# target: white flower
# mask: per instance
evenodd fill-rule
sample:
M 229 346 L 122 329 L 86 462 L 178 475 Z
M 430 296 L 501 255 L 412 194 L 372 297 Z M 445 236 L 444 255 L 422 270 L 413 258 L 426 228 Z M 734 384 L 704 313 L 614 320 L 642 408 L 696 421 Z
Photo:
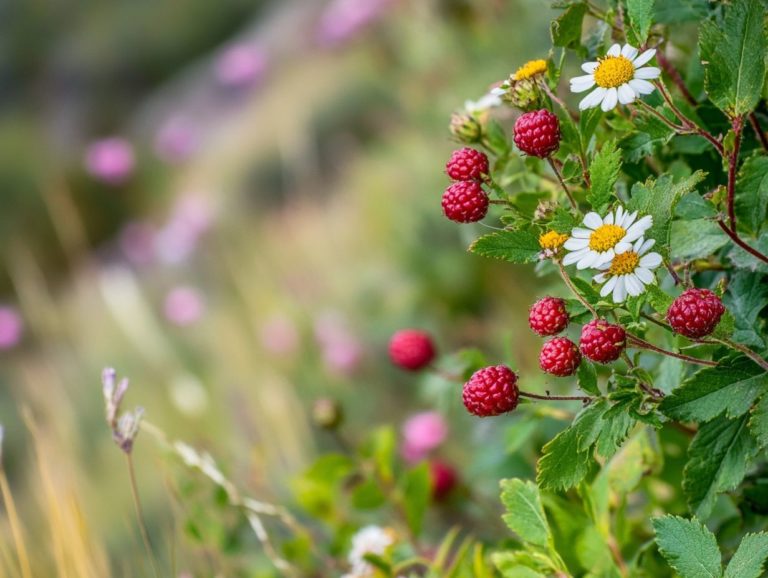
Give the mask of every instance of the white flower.
M 614 212 L 609 212 L 603 219 L 595 212 L 588 213 L 584 218 L 583 223 L 587 228 L 574 228 L 571 232 L 571 237 L 562 245 L 570 252 L 563 258 L 563 265 L 577 264 L 577 269 L 598 268 L 602 265 L 611 261 L 615 255 L 620 254 L 632 248 L 632 243 L 643 236 L 653 223 L 652 217 L 647 215 L 637 220 L 638 212 L 629 213 L 620 207 Z
M 373 575 L 374 567 L 363 558 L 367 554 L 383 555 L 390 546 L 394 543 L 395 539 L 394 534 L 392 530 L 373 525 L 369 525 L 359 530 L 352 538 L 352 546 L 348 556 L 348 560 L 351 566 L 351 573 L 344 576 L 343 578 L 349 577 L 354 578 L 366 578 Z
M 475 114 L 483 112 L 491 108 L 497 107 L 502 104 L 501 96 L 507 91 L 501 87 L 496 87 L 476 101 L 466 100 L 464 106 L 464 111 L 470 114 Z
M 654 57 L 656 50 L 650 49 L 638 54 L 638 49 L 626 44 L 622 47 L 618 44 L 613 44 L 604 57 L 595 62 L 585 62 L 581 68 L 588 74 L 570 79 L 571 92 L 578 93 L 586 91 L 596 85 L 598 86 L 579 103 L 580 111 L 601 105 L 602 111 L 609 111 L 619 103 L 626 104 L 632 103 L 638 96 L 651 94 L 655 87 L 648 81 L 660 77 L 660 69 L 656 67 L 642 67 Z
M 612 292 L 613 302 L 618 303 L 623 302 L 627 296 L 637 296 L 645 291 L 645 286 L 654 282 L 655 276 L 652 270 L 657 268 L 662 262 L 661 254 L 654 252 L 648 252 L 655 242 L 653 239 L 644 240 L 640 237 L 630 250 L 615 256 L 613 260 L 600 266 L 604 272 L 595 275 L 593 280 L 598 283 L 604 283 L 599 294 L 604 297 Z

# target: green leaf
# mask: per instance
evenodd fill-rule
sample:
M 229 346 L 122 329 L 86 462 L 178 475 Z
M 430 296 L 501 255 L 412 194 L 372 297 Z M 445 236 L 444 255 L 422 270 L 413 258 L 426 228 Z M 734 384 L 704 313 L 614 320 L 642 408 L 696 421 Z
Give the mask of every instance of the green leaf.
M 579 126 L 579 130 L 581 142 L 581 147 L 583 151 L 588 150 L 590 142 L 597 128 L 602 117 L 602 112 L 599 106 L 580 112 Z
M 702 524 L 695 518 L 689 520 L 675 516 L 668 515 L 663 517 L 654 518 L 652 522 L 656 536 L 655 540 L 661 553 L 670 565 L 674 569 L 680 574 L 681 578 L 720 578 L 722 574 L 721 554 L 719 550 L 715 536 Z
M 598 396 L 600 395 L 600 391 L 598 387 L 597 376 L 595 367 L 590 361 L 582 360 L 577 371 L 577 378 L 579 387 L 585 392 L 592 395 Z
M 533 482 L 517 479 L 506 479 L 500 481 L 501 491 L 501 500 L 507 512 L 502 517 L 507 526 L 524 541 L 542 547 L 550 547 L 552 543 L 552 537 L 542 504 L 538 487 Z
M 668 257 L 668 249 L 670 242 L 670 222 L 676 205 L 682 196 L 694 190 L 697 184 L 703 180 L 706 174 L 702 171 L 697 171 L 688 177 L 677 183 L 673 183 L 672 176 L 664 175 L 655 180 L 649 179 L 644 183 L 636 183 L 632 188 L 630 201 L 627 205 L 628 210 L 633 211 L 637 210 L 643 215 L 647 214 L 653 216 L 653 225 L 645 235 L 656 240 L 654 250 Z
M 761 450 L 768 447 L 768 392 L 758 400 L 758 402 L 752 411 L 752 415 L 748 424 L 751 432 Z
M 589 168 L 591 187 L 586 199 L 596 211 L 600 212 L 614 197 L 614 186 L 618 178 L 621 167 L 621 150 L 617 149 L 615 139 L 607 142 L 595 156 Z
M 597 454 L 607 459 L 612 457 L 618 450 L 626 439 L 631 429 L 636 423 L 634 419 L 625 411 L 612 412 L 603 416 L 603 425 L 595 447 Z
M 766 42 L 764 30 L 765 7 L 761 0 L 734 0 L 730 7 L 725 8 L 725 16 L 722 22 L 710 20 L 701 23 L 699 42 L 701 58 L 705 69 L 705 89 L 709 97 L 716 106 L 731 115 L 738 116 L 751 112 L 759 101 L 765 77 L 765 64 Z
M 761 320 L 759 316 L 761 312 L 768 304 L 768 286 L 763 275 L 744 271 L 740 271 L 731 276 L 724 300 L 727 309 L 734 317 L 735 329 L 733 339 L 743 344 L 761 348 L 765 347 Z
M 574 227 L 578 226 L 579 222 L 569 211 L 559 205 L 555 211 L 551 220 L 548 224 L 548 228 L 559 233 L 570 233 Z
M 660 470 L 662 463 L 662 458 L 655 432 L 652 428 L 645 427 L 639 429 L 617 454 L 611 458 L 600 474 L 607 476 L 609 485 L 612 490 L 622 495 L 626 495 L 633 491 L 645 476 Z M 636 423 L 631 419 L 632 424 Z
M 750 533 L 745 535 L 733 557 L 731 559 L 725 571 L 724 578 L 759 578 L 763 573 L 763 566 L 765 561 L 768 556 L 768 533 L 764 532 L 758 533 Z
M 763 225 L 766 219 L 766 212 L 768 208 L 768 157 L 762 156 L 752 156 L 745 161 L 740 170 L 736 185 L 736 195 L 735 199 L 738 222 L 742 224 L 747 223 L 753 233 L 757 233 Z
M 551 575 L 553 570 L 557 569 L 555 563 L 543 554 L 538 552 L 522 551 L 507 551 L 503 552 L 496 552 L 491 557 L 493 564 L 497 567 L 503 578 L 545 578 Z
M 676 24 L 700 20 L 708 15 L 708 6 L 709 0 L 656 0 L 654 7 L 653 21 L 662 24 Z
M 701 258 L 706 258 L 728 243 L 729 239 L 715 222 L 705 219 L 697 219 L 693 220 L 681 220 L 673 221 L 671 227 L 670 241 L 671 255 L 672 259 L 691 260 Z
M 662 315 L 666 315 L 668 309 L 674 300 L 673 296 L 661 289 L 658 285 L 653 284 L 646 286 L 646 291 L 648 302 L 655 311 Z
M 653 17 L 654 0 L 627 0 L 627 11 L 631 27 L 635 37 L 635 45 L 640 45 L 644 44 L 651 26 Z
M 406 473 L 402 481 L 402 493 L 407 522 L 414 535 L 418 536 L 421 532 L 423 524 L 423 520 L 428 506 L 431 494 L 431 478 L 428 464 L 425 462 L 410 470 Z
M 583 20 L 587 10 L 587 4 L 580 2 L 570 5 L 561 16 L 551 23 L 550 31 L 553 45 L 558 47 L 573 48 L 579 48 L 581 41 L 581 36 Z
M 688 452 L 689 460 L 684 469 L 682 485 L 692 511 L 698 516 L 705 519 L 709 516 L 716 497 L 718 493 L 734 489 L 742 480 L 750 463 L 759 450 L 747 426 L 748 415 L 730 421 L 722 415 L 701 426 L 692 441 Z
M 537 262 L 540 249 L 537 235 L 530 231 L 512 231 L 506 230 L 480 237 L 468 248 L 472 252 L 487 257 L 499 259 L 519 264 Z
M 558 489 L 565 490 L 578 484 L 588 473 L 592 458 L 590 450 L 600 433 L 601 417 L 607 409 L 607 402 L 600 400 L 584 408 L 577 416 L 571 426 L 561 432 L 542 448 L 543 454 L 538 464 L 537 482 L 542 489 Z
M 491 120 L 487 125 L 485 130 L 488 143 L 490 147 L 499 157 L 503 157 L 509 153 L 511 149 L 511 147 L 503 128 L 496 120 Z
M 659 406 L 660 411 L 671 419 L 683 421 L 705 422 L 724 412 L 728 418 L 738 417 L 746 413 L 760 394 L 768 387 L 768 374 L 748 358 L 742 356 L 733 361 L 726 360 L 718 367 L 702 369 L 684 381 L 682 385 L 665 398 Z

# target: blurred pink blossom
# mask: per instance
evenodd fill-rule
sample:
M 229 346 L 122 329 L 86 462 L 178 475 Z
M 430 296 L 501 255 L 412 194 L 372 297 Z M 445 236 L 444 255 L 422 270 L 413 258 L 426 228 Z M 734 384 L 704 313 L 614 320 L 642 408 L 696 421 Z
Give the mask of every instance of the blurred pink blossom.
M 267 56 L 261 48 L 245 43 L 234 45 L 226 49 L 218 58 L 215 64 L 215 73 L 218 80 L 223 86 L 238 88 L 253 85 L 262 78 L 268 63 Z
M 196 125 L 190 121 L 181 117 L 172 117 L 162 125 L 156 135 L 154 143 L 155 152 L 161 160 L 172 164 L 184 162 L 197 151 L 200 144 L 200 137 Z
M 125 139 L 118 137 L 111 137 L 95 141 L 88 146 L 85 156 L 85 167 L 88 173 L 97 179 L 108 184 L 117 185 L 124 183 L 132 175 L 135 165 L 135 159 L 132 145 Z
M 260 328 L 260 336 L 261 342 L 265 349 L 274 354 L 283 355 L 291 353 L 297 349 L 299 341 L 299 336 L 295 325 L 288 317 L 281 315 L 275 315 L 267 320 Z
M 215 212 L 207 198 L 198 194 L 190 193 L 184 195 L 179 198 L 167 223 L 158 234 L 156 240 L 156 247 L 159 258 L 165 263 L 175 264 L 183 262 L 194 253 L 202 236 L 209 230 L 215 218 Z
M 363 354 L 363 349 L 359 339 L 348 327 L 344 320 L 337 314 L 332 312 L 321 315 L 316 321 L 314 330 L 316 338 L 322 350 L 322 357 L 328 369 L 333 372 L 347 375 L 353 373 L 362 362 Z
M 171 322 L 179 326 L 188 326 L 198 321 L 205 311 L 205 302 L 202 294 L 198 289 L 188 286 L 180 286 L 171 290 L 166 296 L 163 309 L 166 319 Z
M 406 461 L 413 462 L 420 461 L 444 442 L 448 434 L 448 425 L 442 414 L 434 411 L 429 411 L 416 414 L 405 421 L 402 427 L 403 442 L 401 452 Z
M 15 308 L 8 306 L 0 306 L 0 350 L 6 350 L 15 347 L 21 339 L 23 332 L 23 322 L 21 317 Z
M 321 16 L 316 32 L 317 40 L 324 45 L 333 45 L 342 43 L 353 37 L 382 14 L 391 0 L 333 0 L 325 9 Z
M 139 266 L 148 265 L 154 260 L 155 252 L 154 248 L 156 236 L 156 231 L 154 227 L 148 223 L 137 221 L 126 223 L 121 232 L 119 240 L 120 249 L 128 261 L 134 265 Z

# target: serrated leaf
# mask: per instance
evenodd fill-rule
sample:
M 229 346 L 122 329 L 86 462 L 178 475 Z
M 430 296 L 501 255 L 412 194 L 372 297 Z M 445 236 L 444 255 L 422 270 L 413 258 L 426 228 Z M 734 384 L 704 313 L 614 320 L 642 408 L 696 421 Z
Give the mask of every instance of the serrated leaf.
M 670 233 L 670 254 L 672 258 L 686 261 L 701 258 L 706 258 L 728 243 L 729 239 L 717 224 L 711 220 L 705 219 L 697 219 L 693 220 L 678 220 L 672 222 Z
M 747 223 L 752 232 L 757 233 L 764 224 L 768 207 L 768 157 L 762 156 L 752 156 L 743 163 L 739 173 L 736 185 L 736 195 L 735 199 L 738 222 L 742 224 Z
M 709 0 L 656 0 L 654 7 L 653 21 L 662 24 L 677 24 L 685 22 L 697 21 L 707 16 Z
M 559 233 L 570 233 L 572 229 L 578 225 L 579 221 L 568 211 L 562 207 L 558 206 L 555 211 L 551 220 L 548 224 L 548 228 Z
M 768 393 L 760 398 L 754 408 L 748 425 L 752 434 L 761 450 L 768 447 Z
M 758 447 L 747 426 L 748 415 L 732 420 L 720 416 L 702 425 L 693 439 L 688 452 L 689 460 L 684 469 L 683 476 L 683 489 L 687 497 L 689 506 L 696 515 L 705 520 L 709 516 L 717 494 L 734 489 L 742 480 L 750 463 L 758 451 Z
M 768 387 L 768 374 L 747 357 L 740 357 L 732 362 L 728 361 L 717 367 L 702 369 L 684 381 L 682 385 L 665 398 L 659 406 L 660 411 L 671 419 L 683 421 L 705 422 L 724 412 L 728 418 L 738 417 L 746 413 L 760 394 Z
M 507 511 L 502 517 L 507 526 L 524 541 L 545 548 L 551 546 L 552 537 L 548 522 L 544 512 L 538 487 L 533 482 L 516 479 L 506 479 L 500 481 L 501 491 L 501 501 Z
M 639 430 L 621 449 L 606 465 L 601 474 L 607 476 L 609 486 L 615 492 L 626 495 L 633 491 L 644 477 L 660 469 L 663 461 L 654 430 L 646 427 Z M 636 423 L 632 419 L 632 424 Z
M 746 534 L 742 540 L 737 550 L 731 559 L 724 573 L 724 578 L 759 578 L 763 573 L 763 568 L 766 558 L 768 558 L 768 533 L 764 532 Z
M 585 392 L 592 395 L 599 396 L 600 392 L 598 386 L 596 369 L 592 363 L 586 360 L 582 360 L 577 371 L 577 378 L 579 387 Z
M 656 312 L 662 315 L 666 315 L 668 309 L 674 299 L 671 295 L 661 289 L 658 285 L 653 284 L 646 286 L 646 293 L 648 300 L 648 302 Z
M 670 222 L 676 205 L 682 196 L 694 190 L 697 184 L 703 180 L 706 174 L 702 171 L 697 171 L 688 177 L 674 184 L 670 175 L 664 175 L 655 180 L 649 179 L 644 183 L 636 183 L 632 188 L 630 201 L 626 204 L 629 211 L 638 211 L 644 215 L 651 215 L 654 223 L 645 236 L 657 240 L 654 250 L 665 256 L 669 254 L 668 250 L 670 243 Z
M 760 0 L 734 0 L 730 6 L 725 8 L 725 16 L 722 22 L 710 20 L 701 23 L 699 42 L 700 52 L 705 71 L 705 89 L 710 99 L 720 109 L 734 116 L 738 116 L 751 112 L 755 107 L 761 96 L 765 75 L 766 38 L 764 32 L 765 5 Z
M 472 252 L 487 257 L 499 259 L 519 264 L 536 262 L 541 249 L 538 242 L 538 237 L 533 232 L 517 230 L 505 230 L 480 237 L 468 248 Z
M 538 552 L 522 551 L 506 551 L 494 553 L 491 558 L 493 564 L 497 567 L 503 578 L 544 578 L 551 575 L 552 570 L 556 569 L 554 562 L 544 555 Z
M 555 20 L 551 24 L 550 28 L 551 38 L 554 46 L 569 48 L 577 48 L 581 42 L 581 35 L 583 20 L 587 10 L 587 4 L 580 2 L 571 5 Z
M 596 453 L 600 456 L 607 459 L 613 457 L 626 439 L 631 429 L 637 422 L 626 412 L 618 412 L 603 415 L 603 424 L 595 446 Z
M 720 578 L 722 574 L 721 554 L 715 537 L 708 529 L 695 518 L 690 520 L 675 516 L 668 515 L 663 517 L 654 518 L 652 522 L 656 536 L 655 540 L 662 555 L 670 565 L 674 569 L 680 574 L 681 578 Z
M 654 0 L 627 0 L 627 11 L 631 27 L 635 37 L 635 45 L 640 45 L 644 44 L 651 26 L 653 17 Z
M 728 289 L 723 299 L 727 309 L 734 316 L 735 329 L 733 338 L 741 343 L 761 349 L 765 347 L 761 320 L 759 316 L 761 312 L 768 304 L 768 286 L 762 274 L 740 271 L 732 275 L 729 282 Z
M 595 156 L 589 168 L 591 186 L 586 199 L 594 209 L 599 212 L 615 197 L 613 189 L 618 178 L 621 166 L 621 151 L 616 146 L 616 141 L 612 140 L 607 142 Z

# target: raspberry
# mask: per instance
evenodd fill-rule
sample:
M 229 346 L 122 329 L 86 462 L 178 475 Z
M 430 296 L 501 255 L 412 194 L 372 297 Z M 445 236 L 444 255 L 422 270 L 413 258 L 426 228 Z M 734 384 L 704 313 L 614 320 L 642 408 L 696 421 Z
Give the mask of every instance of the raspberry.
M 666 317 L 675 332 L 689 338 L 694 339 L 700 338 L 710 334 L 714 330 L 726 309 L 718 296 L 710 290 L 693 288 L 685 291 L 677 298 L 673 302 L 668 309 Z
M 555 335 L 563 331 L 567 326 L 569 322 L 569 317 L 564 300 L 552 297 L 545 297 L 536 302 L 530 309 L 529 314 L 529 327 L 536 333 L 541 336 L 548 336 Z
M 489 162 L 487 157 L 484 153 L 468 147 L 466 147 L 453 152 L 450 159 L 446 165 L 446 172 L 451 179 L 458 181 L 464 181 L 477 180 L 489 173 Z
M 456 485 L 458 480 L 458 476 L 455 469 L 450 465 L 440 460 L 435 459 L 430 462 L 430 469 L 432 496 L 435 501 L 443 501 L 448 497 Z
M 621 326 L 611 324 L 601 319 L 594 319 L 582 328 L 581 337 L 579 345 L 581 353 L 590 360 L 600 363 L 609 363 L 619 358 L 626 345 L 626 332 Z
M 539 362 L 540 368 L 545 372 L 557 376 L 563 377 L 573 375 L 576 371 L 581 361 L 581 354 L 577 346 L 569 339 L 565 337 L 558 337 L 548 340 L 542 347 L 539 358 Z
M 396 332 L 391 338 L 389 344 L 389 354 L 392 362 L 397 366 L 403 369 L 414 371 L 421 369 L 430 364 L 433 360 L 435 356 L 435 349 L 430 335 L 422 331 L 414 329 L 405 329 Z
M 463 402 L 469 412 L 480 417 L 494 416 L 514 410 L 518 403 L 519 392 L 518 391 L 516 374 L 504 365 L 485 367 L 474 373 L 468 382 L 464 384 L 463 393 Z
M 453 184 L 447 188 L 442 198 L 442 205 L 444 213 L 450 220 L 461 223 L 468 223 L 478 221 L 485 217 L 488 209 L 489 201 L 487 194 L 483 191 L 479 183 L 475 181 L 461 181 Z
M 516 121 L 514 127 L 514 142 L 520 150 L 529 155 L 541 158 L 547 158 L 558 149 L 561 138 L 559 121 L 557 116 L 545 109 L 522 114 Z

